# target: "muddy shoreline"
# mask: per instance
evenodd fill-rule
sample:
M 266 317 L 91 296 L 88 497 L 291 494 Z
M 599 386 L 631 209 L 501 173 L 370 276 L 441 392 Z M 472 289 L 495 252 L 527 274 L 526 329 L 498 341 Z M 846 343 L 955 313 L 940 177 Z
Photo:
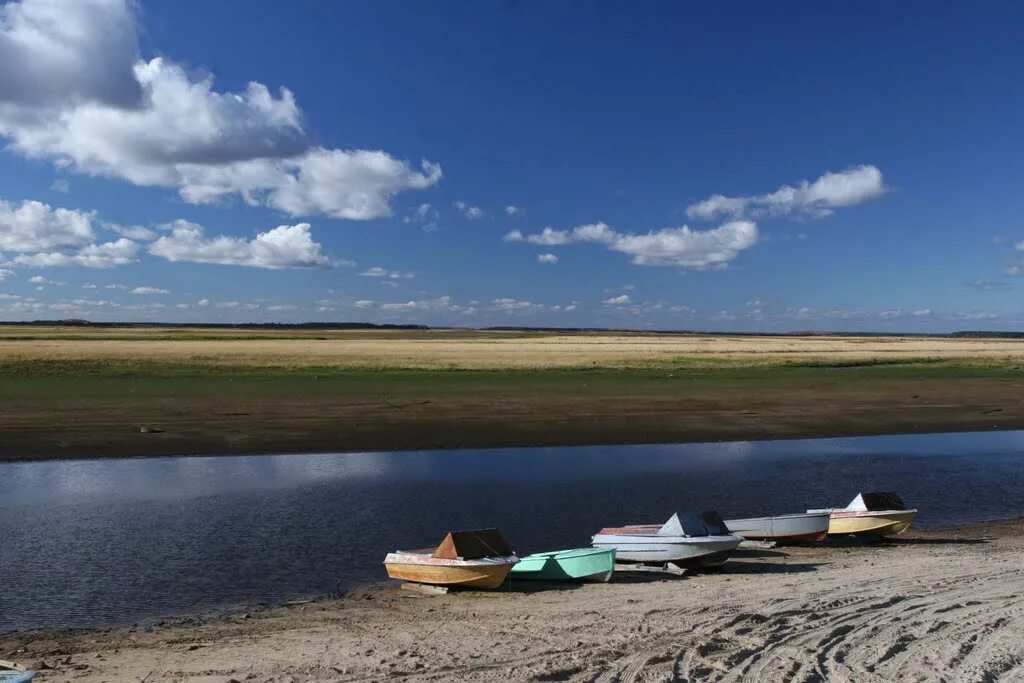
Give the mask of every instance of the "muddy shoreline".
M 160 621 L 147 627 L 29 632 L 0 636 L 0 656 L 45 668 L 42 680 L 313 681 L 379 680 L 398 676 L 414 680 L 737 680 L 741 678 L 819 680 L 1013 679 L 1024 674 L 1024 570 L 1018 561 L 1024 548 L 1024 518 L 916 532 L 878 544 L 834 543 L 821 546 L 744 550 L 719 570 L 676 578 L 618 576 L 611 584 L 513 587 L 511 591 L 467 592 L 425 598 L 389 587 L 357 591 L 344 597 L 294 601 L 288 605 Z
M 408 383 L 381 388 L 316 387 L 317 391 L 277 391 L 274 382 L 221 383 L 213 393 L 172 386 L 163 392 L 156 381 L 153 398 L 135 397 L 128 387 L 100 385 L 95 398 L 58 395 L 39 404 L 13 402 L 0 413 L 0 461 L 154 456 L 307 453 L 710 442 L 1024 429 L 1024 397 L 1018 383 L 994 378 L 881 378 L 871 382 L 798 377 L 775 381 L 656 382 L 646 378 L 610 382 L 548 379 L 512 386 L 495 386 L 471 376 L 456 376 L 443 386 Z

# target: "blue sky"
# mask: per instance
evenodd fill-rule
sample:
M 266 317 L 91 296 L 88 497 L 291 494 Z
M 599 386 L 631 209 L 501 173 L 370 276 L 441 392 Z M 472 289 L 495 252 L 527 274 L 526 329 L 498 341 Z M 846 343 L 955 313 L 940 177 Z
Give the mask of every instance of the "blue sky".
M 1024 46 L 1018 39 L 1024 8 L 1017 3 L 767 4 L 463 2 L 284 3 L 228 1 L 21 0 L 2 5 L 0 49 L 0 320 L 69 318 L 224 322 L 329 320 L 468 325 L 540 325 L 772 331 L 811 329 L 902 331 L 1023 328 L 1020 288 L 1024 251 L 1019 143 Z

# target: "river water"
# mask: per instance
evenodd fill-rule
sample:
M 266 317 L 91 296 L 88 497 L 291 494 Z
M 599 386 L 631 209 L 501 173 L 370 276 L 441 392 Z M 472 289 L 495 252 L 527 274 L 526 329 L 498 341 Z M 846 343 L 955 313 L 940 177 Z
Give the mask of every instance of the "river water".
M 161 616 L 194 613 L 230 605 L 278 601 L 384 581 L 383 555 L 396 548 L 425 546 L 440 541 L 446 530 L 498 526 L 518 553 L 587 545 L 591 534 L 603 526 L 662 522 L 676 510 L 718 509 L 724 518 L 801 511 L 810 507 L 844 506 L 861 490 L 894 490 L 920 511 L 917 525 L 930 526 L 1024 515 L 1024 431 L 704 444 L 264 456 L 188 457 L 0 463 L 0 630 L 128 624 Z

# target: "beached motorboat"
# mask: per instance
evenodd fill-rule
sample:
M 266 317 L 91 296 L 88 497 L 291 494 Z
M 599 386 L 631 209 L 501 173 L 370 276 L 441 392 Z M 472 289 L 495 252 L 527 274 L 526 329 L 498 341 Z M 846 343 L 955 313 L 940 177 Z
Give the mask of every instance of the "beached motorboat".
M 519 561 L 504 539 L 495 528 L 466 531 L 449 532 L 437 547 L 417 550 L 397 551 L 387 555 L 384 562 L 389 577 L 413 583 L 445 587 L 457 586 L 479 588 L 495 588 L 503 583 L 512 567 Z
M 519 563 L 512 567 L 510 575 L 511 579 L 545 580 L 554 581 L 577 580 L 596 582 L 608 582 L 614 570 L 615 549 L 589 547 L 532 554 L 521 558 Z
M 895 492 L 872 492 L 858 494 L 846 508 L 832 508 L 807 511 L 811 513 L 827 512 L 830 514 L 829 535 L 834 536 L 854 535 L 859 536 L 890 536 L 904 533 L 918 513 L 917 509 L 908 508 Z
M 725 520 L 725 524 L 730 532 L 747 540 L 768 541 L 779 543 L 793 543 L 826 540 L 830 523 L 830 513 L 825 511 Z
M 662 525 L 632 525 L 601 529 L 592 539 L 593 546 L 614 549 L 617 561 L 666 564 L 671 563 L 681 566 L 712 567 L 722 565 L 744 539 L 730 533 L 716 512 L 706 512 L 699 515 L 691 513 L 675 514 Z
M 29 670 L 24 667 L 8 661 L 0 660 L 0 683 L 28 683 L 36 676 L 37 672 L 33 670 Z

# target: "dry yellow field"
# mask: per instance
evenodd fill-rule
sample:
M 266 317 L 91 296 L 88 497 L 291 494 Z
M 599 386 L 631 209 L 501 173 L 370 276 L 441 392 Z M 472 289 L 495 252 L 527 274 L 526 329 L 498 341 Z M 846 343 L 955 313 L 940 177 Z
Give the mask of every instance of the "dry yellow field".
M 639 367 L 668 362 L 684 362 L 695 365 L 756 365 L 795 362 L 843 363 L 927 359 L 957 359 L 995 362 L 1024 360 L 1024 340 L 902 337 L 742 336 L 587 334 L 553 334 L 457 331 L 373 331 L 154 329 L 0 328 L 0 358 L 7 360 L 110 360 L 192 364 L 274 366 L 320 366 L 378 368 L 534 369 L 580 367 Z
M 823 337 L 507 332 L 460 330 L 368 330 L 54 327 L 0 326 L 0 459 L 199 453 L 238 453 L 560 445 L 776 438 L 1024 427 L 1024 340 L 904 337 Z

